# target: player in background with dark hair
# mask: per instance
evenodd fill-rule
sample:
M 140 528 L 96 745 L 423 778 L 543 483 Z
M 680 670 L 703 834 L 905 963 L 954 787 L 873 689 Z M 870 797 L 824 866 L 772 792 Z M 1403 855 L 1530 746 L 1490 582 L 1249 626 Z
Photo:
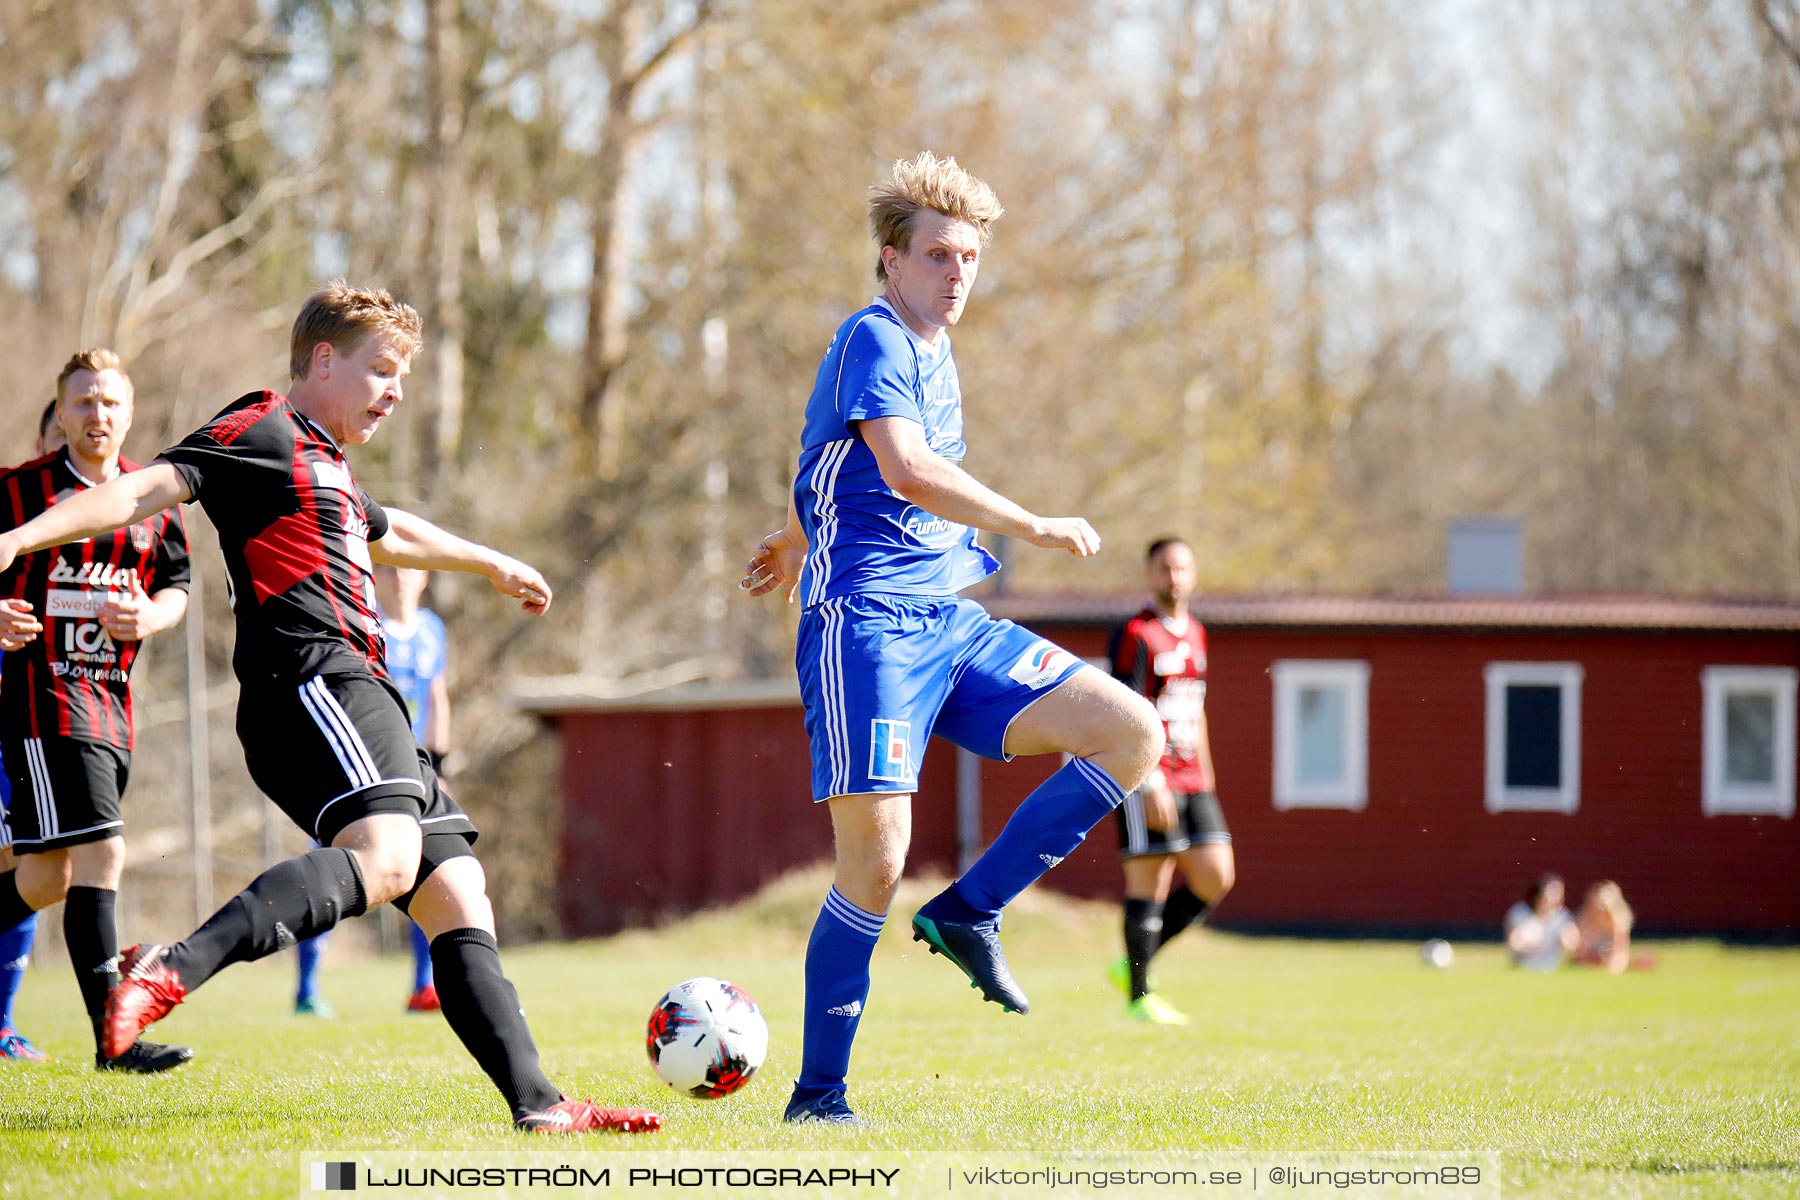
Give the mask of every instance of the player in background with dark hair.
M 157 512 L 83 541 L 12 558 L 0 566 L 0 630 L 8 650 L 0 671 L 0 746 L 13 793 L 6 818 L 17 866 L 0 875 L 0 929 L 11 929 L 33 912 L 64 901 L 63 927 L 72 967 L 95 1034 L 97 1068 L 145 1073 L 174 1069 L 192 1057 L 191 1050 L 133 1039 L 107 1054 L 104 1047 L 105 1002 L 117 978 L 116 900 L 125 861 L 121 799 L 127 784 L 134 741 L 129 678 L 142 638 L 176 625 L 186 612 L 189 569 L 186 535 L 179 514 Z M 140 470 L 120 454 L 133 420 L 134 392 L 116 354 L 103 348 L 79 351 L 65 365 L 56 383 L 56 419 L 68 444 L 60 451 L 0 474 L 0 526 L 12 530 L 100 488 L 108 480 L 128 479 Z
M 23 982 L 37 930 L 37 916 L 35 912 L 9 930 L 0 931 L 0 1058 L 23 1061 L 44 1061 L 47 1057 L 16 1029 L 12 1005 Z M 66 446 L 67 440 L 56 418 L 57 401 L 53 396 L 42 411 L 34 444 L 34 458 L 53 453 Z M 11 801 L 10 780 L 0 768 L 0 872 L 12 871 L 17 864 L 11 850 L 11 836 L 5 817 Z M 11 639 L 0 636 L 0 650 L 12 648 Z M 0 600 L 0 604 L 12 607 L 24 602 Z
M 1231 888 L 1236 875 L 1231 836 L 1218 801 L 1205 709 L 1207 650 L 1205 630 L 1187 609 L 1198 579 L 1193 551 L 1184 540 L 1164 537 L 1146 550 L 1146 580 L 1152 603 L 1114 630 L 1107 655 L 1114 677 L 1155 703 L 1165 730 L 1165 746 L 1158 768 L 1117 810 L 1125 881 L 1124 924 L 1125 958 L 1115 961 L 1107 973 L 1126 993 L 1130 1018 L 1163 1024 L 1186 1025 L 1189 1019 L 1149 988 L 1148 969 L 1151 959 L 1184 929 L 1200 924 Z M 1184 880 L 1181 889 L 1172 888 L 1177 865 Z
M 218 530 L 237 617 L 234 670 L 241 682 L 237 730 L 253 781 L 322 847 L 266 870 L 181 943 L 131 947 L 106 1009 L 106 1054 L 117 1055 L 145 1028 L 230 964 L 263 958 L 381 903 L 394 903 L 428 931 L 446 1021 L 506 1100 L 517 1128 L 545 1132 L 656 1130 L 661 1117 L 637 1108 L 609 1109 L 564 1097 L 544 1074 L 515 989 L 501 968 L 484 873 L 471 848 L 477 830 L 440 783 L 411 733 L 404 703 L 383 670 L 381 629 L 373 597 L 373 561 L 479 574 L 534 616 L 549 609 L 552 590 L 535 568 L 403 512 L 384 510 L 357 484 L 341 447 L 367 442 L 402 399 L 401 381 L 424 342 L 417 313 L 384 291 L 352 288 L 340 279 L 306 300 L 292 330 L 289 395 L 251 391 L 145 468 L 82 494 L 0 537 L 0 570 L 20 554 L 102 533 L 198 499 Z M 0 889 L 0 925 L 16 901 Z

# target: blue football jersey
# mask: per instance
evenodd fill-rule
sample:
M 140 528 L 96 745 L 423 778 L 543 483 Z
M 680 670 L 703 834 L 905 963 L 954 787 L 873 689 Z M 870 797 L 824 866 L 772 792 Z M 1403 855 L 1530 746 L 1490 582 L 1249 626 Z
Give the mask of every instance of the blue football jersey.
M 447 669 L 447 639 L 444 625 L 435 612 L 419 608 L 410 628 L 402 629 L 386 616 L 382 618 L 385 647 L 385 666 L 393 682 L 406 702 L 413 733 L 422 741 L 430 712 L 432 683 Z
M 806 411 L 794 500 L 809 546 L 800 584 L 802 602 L 808 606 L 855 593 L 873 592 L 918 596 L 951 596 L 998 570 L 998 562 L 977 544 L 975 530 L 913 506 L 886 485 L 873 452 L 851 428 L 852 421 L 898 416 L 920 423 L 931 451 L 955 463 L 966 455 L 960 388 L 947 334 L 931 346 L 912 334 L 885 301 L 878 299 L 840 325 L 822 361 Z

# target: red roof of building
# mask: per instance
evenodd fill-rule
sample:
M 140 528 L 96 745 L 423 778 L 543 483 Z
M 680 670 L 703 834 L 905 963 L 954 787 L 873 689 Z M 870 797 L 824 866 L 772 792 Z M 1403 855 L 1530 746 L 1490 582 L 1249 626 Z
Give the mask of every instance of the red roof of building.
M 1614 594 L 1361 596 L 1306 594 L 1241 596 L 1209 595 L 1197 598 L 1190 607 L 1205 624 L 1219 628 L 1431 628 L 1800 632 L 1800 601 L 1773 599 L 1723 599 Z M 1046 594 L 986 597 L 983 602 L 995 616 L 1036 624 L 1113 623 L 1145 603 L 1141 594 Z

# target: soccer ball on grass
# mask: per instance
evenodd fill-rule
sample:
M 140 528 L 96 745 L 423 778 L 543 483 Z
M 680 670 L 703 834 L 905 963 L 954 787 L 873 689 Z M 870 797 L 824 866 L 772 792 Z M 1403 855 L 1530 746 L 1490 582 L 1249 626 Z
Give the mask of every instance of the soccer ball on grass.
M 769 1038 L 768 1027 L 756 1003 L 740 987 L 711 977 L 698 977 L 676 985 L 659 1000 L 648 1020 L 645 1046 L 656 1074 L 674 1089 L 705 1100 L 730 1095 L 748 1082 L 765 1060 Z

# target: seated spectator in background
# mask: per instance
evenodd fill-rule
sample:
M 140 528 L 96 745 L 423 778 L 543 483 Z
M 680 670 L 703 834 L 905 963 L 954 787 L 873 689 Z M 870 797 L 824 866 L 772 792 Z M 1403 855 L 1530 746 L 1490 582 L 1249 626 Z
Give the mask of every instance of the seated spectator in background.
M 1544 874 L 1533 883 L 1522 901 L 1514 904 L 1507 912 L 1504 923 L 1507 946 L 1515 965 L 1529 970 L 1548 971 L 1556 969 L 1565 957 L 1576 952 L 1580 943 L 1574 919 L 1564 905 L 1565 889 L 1563 880 L 1555 874 Z
M 1617 883 L 1608 880 L 1597 882 L 1588 888 L 1576 919 L 1579 942 L 1575 957 L 1581 963 L 1602 967 L 1615 974 L 1630 969 L 1648 969 L 1654 965 L 1654 956 L 1646 954 L 1632 956 L 1630 940 L 1634 917 Z

